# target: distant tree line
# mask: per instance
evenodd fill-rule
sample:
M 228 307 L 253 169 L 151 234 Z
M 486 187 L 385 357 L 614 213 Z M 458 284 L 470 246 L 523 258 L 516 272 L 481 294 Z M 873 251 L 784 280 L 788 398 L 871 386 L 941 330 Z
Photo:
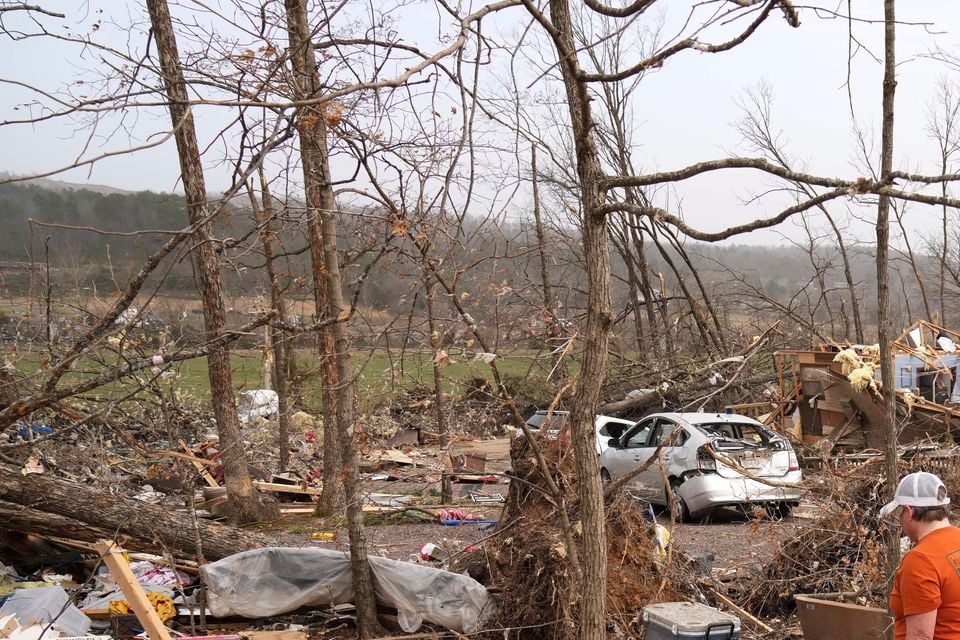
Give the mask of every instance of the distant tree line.
M 31 283 L 26 263 L 41 271 L 46 261 L 61 275 L 52 283 L 69 291 L 93 287 L 103 294 L 120 287 L 142 257 L 157 249 L 169 233 L 186 225 L 183 197 L 146 191 L 107 194 L 85 189 L 50 189 L 35 184 L 0 184 L 0 218 L 6 222 L 0 241 L 0 260 L 20 264 L 21 269 L 0 269 L 7 293 L 26 293 Z M 648 268 L 655 281 L 651 304 L 663 299 L 668 310 L 686 306 L 679 284 L 697 272 L 711 292 L 724 298 L 724 318 L 733 325 L 761 317 L 766 322 L 794 314 L 814 326 L 819 322 L 836 323 L 822 337 L 853 339 L 843 328 L 842 315 L 850 312 L 836 246 L 823 242 L 806 245 L 724 245 L 690 242 L 681 246 L 686 259 L 681 261 L 678 247 L 661 250 L 651 242 L 647 243 Z M 467 219 L 463 238 L 446 248 L 464 262 L 468 256 L 475 264 L 460 277 L 459 289 L 471 299 L 471 307 L 480 322 L 496 319 L 504 340 L 521 340 L 536 329 L 536 321 L 531 324 L 524 299 L 537 290 L 539 264 L 529 249 L 537 245 L 529 222 L 510 222 L 496 227 Z M 362 307 L 391 315 L 425 312 L 426 297 L 419 294 L 417 261 L 403 258 L 402 245 L 394 259 L 380 262 L 366 274 L 358 294 Z M 239 200 L 233 214 L 215 223 L 223 254 L 232 256 L 234 268 L 224 271 L 224 289 L 233 296 L 266 296 L 268 286 L 261 257 L 242 242 L 257 228 L 248 207 Z M 564 321 L 575 322 L 585 309 L 583 273 L 575 231 L 556 225 L 547 231 L 554 242 L 546 263 Z M 352 296 L 372 258 L 369 250 L 387 230 L 387 223 L 371 224 L 364 212 L 345 209 L 339 214 L 345 231 L 338 241 L 344 254 L 345 288 Z M 918 279 L 933 277 L 940 257 L 921 253 L 913 256 L 917 268 L 905 257 L 891 262 L 893 288 L 892 311 L 902 326 L 925 314 Z M 848 250 L 851 271 L 865 306 L 863 312 L 869 319 L 876 290 L 875 258 L 870 245 Z M 293 214 L 279 234 L 288 274 L 307 273 L 309 258 L 301 221 Z M 613 298 L 623 321 L 635 310 L 630 308 L 631 274 L 622 252 L 612 251 Z M 171 293 L 196 290 L 188 261 L 173 263 L 161 289 Z M 455 332 L 445 332 L 447 341 Z

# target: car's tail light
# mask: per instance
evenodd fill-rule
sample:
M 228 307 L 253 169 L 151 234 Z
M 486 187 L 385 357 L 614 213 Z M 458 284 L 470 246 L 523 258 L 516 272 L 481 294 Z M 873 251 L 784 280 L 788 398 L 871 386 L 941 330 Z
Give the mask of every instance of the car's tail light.
M 788 471 L 799 471 L 800 469 L 797 457 L 795 451 L 789 451 L 789 466 Z
M 716 471 L 716 461 L 707 449 L 707 445 L 703 445 L 697 449 L 697 462 L 699 470 L 707 470 Z

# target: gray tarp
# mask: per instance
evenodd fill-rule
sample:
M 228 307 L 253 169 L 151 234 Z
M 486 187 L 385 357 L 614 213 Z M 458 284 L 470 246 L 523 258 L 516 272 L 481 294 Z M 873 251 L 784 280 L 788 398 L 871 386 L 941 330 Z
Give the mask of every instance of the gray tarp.
M 203 566 L 201 572 L 208 589 L 208 604 L 214 616 L 237 615 L 250 618 L 262 618 L 289 612 L 303 606 L 320 606 L 353 602 L 353 588 L 348 553 L 316 548 L 285 548 L 271 547 L 240 553 Z M 398 609 L 400 626 L 406 632 L 415 632 L 424 621 L 469 634 L 478 630 L 481 622 L 493 609 L 493 602 L 483 585 L 466 576 L 421 565 L 371 556 L 370 560 L 377 596 L 382 602 Z

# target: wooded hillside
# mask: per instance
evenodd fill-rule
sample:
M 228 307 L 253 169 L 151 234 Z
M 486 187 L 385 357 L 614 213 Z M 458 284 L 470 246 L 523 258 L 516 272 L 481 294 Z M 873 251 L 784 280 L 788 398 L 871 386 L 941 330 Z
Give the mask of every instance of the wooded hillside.
M 145 254 L 156 249 L 168 235 L 154 232 L 179 230 L 186 224 L 182 196 L 147 192 L 103 194 L 91 190 L 12 183 L 0 185 L 0 214 L 6 222 L 6 233 L 0 235 L 0 260 L 42 265 L 48 237 L 50 266 L 71 276 L 53 282 L 67 291 L 92 285 L 107 291 L 120 287 Z M 700 273 L 709 289 L 729 297 L 731 319 L 750 317 L 757 308 L 782 306 L 807 318 L 827 313 L 832 298 L 842 297 L 843 273 L 836 246 L 825 241 L 808 248 L 795 243 L 772 246 L 711 244 L 689 241 L 683 244 L 686 262 L 675 247 L 664 248 L 666 260 L 653 242 L 647 242 L 650 270 L 663 275 L 667 298 L 683 297 L 676 284 L 691 276 L 691 267 Z M 462 256 L 488 256 L 462 277 L 461 287 L 475 299 L 484 300 L 491 283 L 498 282 L 515 294 L 536 287 L 537 268 L 527 249 L 537 244 L 527 223 L 510 223 L 494 228 L 474 222 L 464 246 L 455 249 Z M 359 299 L 366 307 L 402 313 L 411 307 L 421 314 L 425 304 L 408 285 L 413 266 L 398 258 L 374 266 L 359 290 Z M 555 240 L 548 266 L 557 283 L 557 294 L 574 317 L 583 310 L 582 277 L 575 230 L 555 227 L 551 234 Z M 260 254 L 244 246 L 232 248 L 238 269 L 226 272 L 226 289 L 236 295 L 265 295 L 266 286 Z M 362 216 L 347 211 L 341 214 L 341 224 L 352 231 L 340 240 L 354 274 L 370 263 L 368 247 L 377 240 Z M 903 325 L 923 306 L 909 262 L 895 260 L 891 265 L 897 294 L 893 299 L 894 312 Z M 874 256 L 866 246 L 850 251 L 851 270 L 868 311 L 875 284 Z M 292 215 L 282 236 L 290 270 L 302 273 L 309 267 L 299 216 Z M 218 233 L 225 239 L 249 238 L 254 229 L 251 212 L 239 202 L 217 221 Z M 614 286 L 621 310 L 626 310 L 629 299 L 629 274 L 622 255 L 613 251 Z M 188 266 L 179 262 L 161 285 L 167 291 L 189 291 L 194 287 Z M 22 271 L 9 270 L 3 275 L 9 291 L 25 293 L 30 281 Z M 935 257 L 918 255 L 919 269 L 932 270 Z M 355 283 L 348 283 L 351 292 L 356 291 Z

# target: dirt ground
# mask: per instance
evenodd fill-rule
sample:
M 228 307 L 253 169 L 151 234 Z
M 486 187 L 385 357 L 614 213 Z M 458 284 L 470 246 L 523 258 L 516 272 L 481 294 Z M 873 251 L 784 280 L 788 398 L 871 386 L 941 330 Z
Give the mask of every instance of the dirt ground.
M 744 575 L 756 573 L 772 558 L 780 542 L 797 534 L 803 527 L 812 525 L 812 505 L 803 504 L 787 519 L 776 521 L 765 518 L 752 518 L 733 511 L 717 512 L 708 523 L 673 523 L 673 541 L 675 548 L 691 556 L 713 555 L 712 567 L 725 573 Z M 371 525 L 365 528 L 370 554 L 401 560 L 422 562 L 419 551 L 426 542 L 441 547 L 437 556 L 452 561 L 458 556 L 478 549 L 486 539 L 503 534 L 494 527 L 472 524 L 449 526 L 434 523 L 408 522 L 387 519 L 383 523 Z M 278 532 L 283 545 L 349 549 L 346 529 L 326 526 L 322 519 L 303 518 L 293 525 L 285 523 L 286 532 Z M 457 508 L 476 514 L 486 520 L 496 520 L 499 516 L 500 506 L 459 504 Z M 333 532 L 337 538 L 330 540 L 315 540 L 311 534 L 325 531 Z M 659 513 L 657 522 L 669 528 L 671 524 L 667 515 Z M 445 563 L 429 560 L 430 565 L 439 566 Z
M 713 568 L 742 572 L 756 572 L 774 556 L 780 542 L 797 534 L 801 528 L 812 525 L 809 505 L 801 505 L 794 514 L 780 521 L 774 521 L 766 518 L 754 519 L 732 511 L 725 511 L 714 515 L 709 523 L 687 523 L 675 525 L 673 541 L 677 548 L 692 556 L 714 553 Z M 658 520 L 665 526 L 669 526 L 668 519 L 661 515 Z

